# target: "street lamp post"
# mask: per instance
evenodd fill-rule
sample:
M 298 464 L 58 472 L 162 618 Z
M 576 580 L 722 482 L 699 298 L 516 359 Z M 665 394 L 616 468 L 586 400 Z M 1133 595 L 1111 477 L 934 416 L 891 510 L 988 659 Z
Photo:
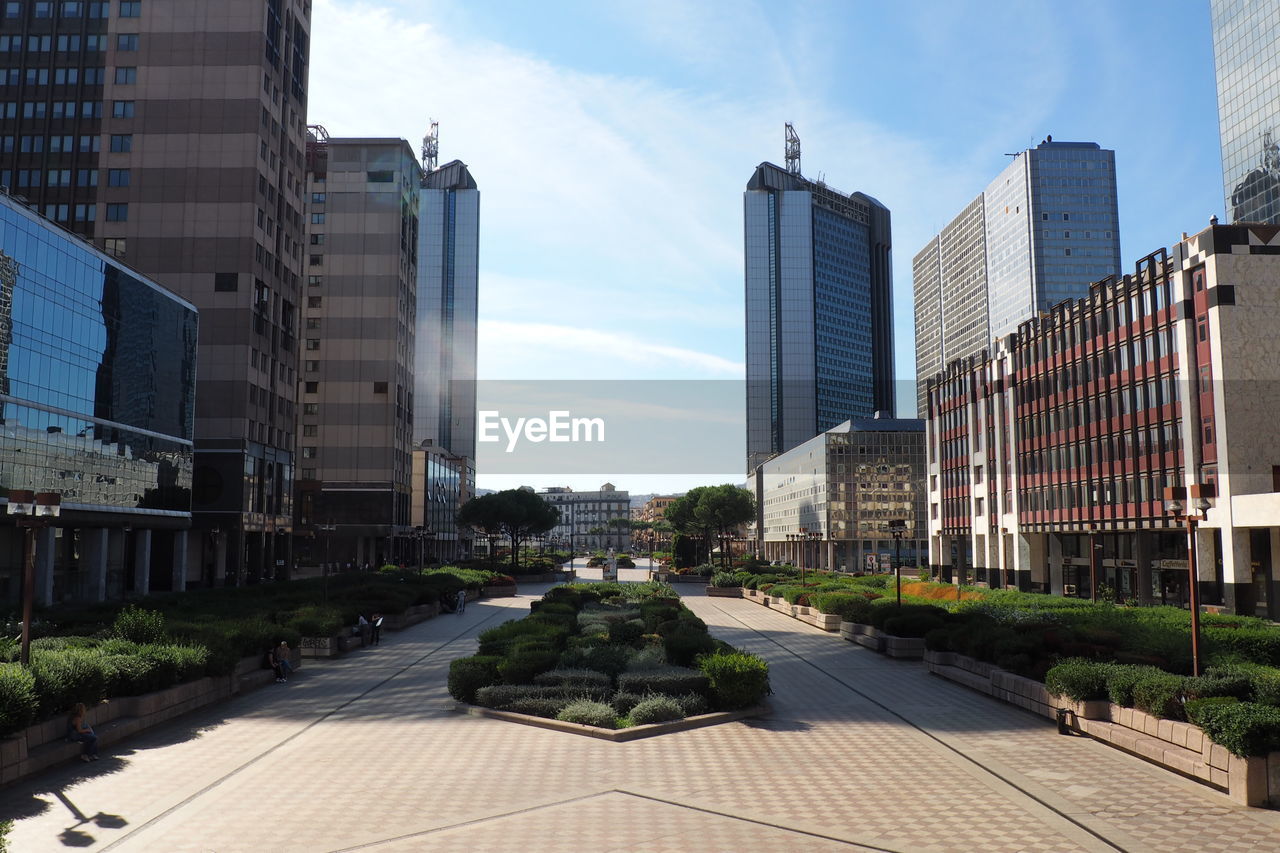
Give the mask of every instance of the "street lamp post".
M 51 492 L 35 493 L 29 490 L 10 490 L 8 497 L 7 513 L 17 516 L 17 526 L 24 529 L 23 610 L 20 657 L 21 666 L 30 667 L 31 624 L 33 615 L 35 572 L 35 530 L 48 526 L 60 513 L 60 494 Z
M 1103 546 L 1097 541 L 1098 525 L 1092 523 L 1089 527 L 1089 545 L 1090 549 L 1089 564 L 1091 595 L 1091 602 L 1097 603 L 1098 597 L 1099 552 Z
M 899 519 L 889 520 L 888 526 L 895 543 L 894 572 L 895 571 L 896 600 L 897 608 L 901 609 L 901 569 L 900 550 L 901 542 L 906 530 L 906 521 Z
M 329 570 L 331 553 L 331 541 L 332 535 L 336 530 L 336 525 L 332 523 L 318 525 L 318 529 L 325 533 L 325 560 L 322 571 L 322 578 L 323 598 L 326 605 L 328 600 L 327 588 L 327 581 Z
M 1193 484 L 1189 491 L 1182 487 L 1169 487 L 1165 489 L 1165 509 L 1174 521 L 1185 522 L 1188 540 L 1189 602 L 1191 617 L 1191 636 L 1193 677 L 1202 674 L 1200 643 L 1199 594 L 1195 531 L 1199 521 L 1205 518 L 1211 505 L 1208 499 L 1216 493 L 1213 484 Z

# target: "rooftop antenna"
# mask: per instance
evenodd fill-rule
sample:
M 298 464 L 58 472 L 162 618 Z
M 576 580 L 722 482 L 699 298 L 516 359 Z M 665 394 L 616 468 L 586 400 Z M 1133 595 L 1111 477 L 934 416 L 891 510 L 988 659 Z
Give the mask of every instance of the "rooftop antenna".
M 797 176 L 801 176 L 801 157 L 800 140 L 791 122 L 786 122 L 785 127 L 785 139 L 786 143 L 785 154 L 786 169 L 790 173 Z
M 439 141 L 439 135 L 438 130 L 439 124 L 435 119 L 430 119 L 429 132 L 423 137 L 421 154 L 424 173 L 430 173 L 435 171 L 438 165 Z

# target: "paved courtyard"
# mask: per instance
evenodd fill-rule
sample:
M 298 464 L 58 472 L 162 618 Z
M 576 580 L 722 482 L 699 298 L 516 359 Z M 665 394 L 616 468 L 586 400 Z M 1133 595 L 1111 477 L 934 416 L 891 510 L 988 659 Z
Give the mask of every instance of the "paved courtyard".
M 454 713 L 444 685 L 449 660 L 473 651 L 478 631 L 528 612 L 528 602 L 547 587 L 529 587 L 525 596 L 476 602 L 461 616 L 446 615 L 384 638 L 382 646 L 304 668 L 288 685 L 272 685 L 226 704 L 201 711 L 115 747 L 98 764 L 65 766 L 0 791 L 0 816 L 16 816 L 11 850 L 226 851 L 818 851 L 859 849 L 905 851 L 1280 851 L 1280 813 L 1243 809 L 1219 794 L 1086 739 L 1059 736 L 1051 723 L 929 675 L 920 664 L 889 660 L 749 602 L 690 593 L 685 601 L 723 638 L 769 659 L 775 693 L 769 718 L 617 744 Z

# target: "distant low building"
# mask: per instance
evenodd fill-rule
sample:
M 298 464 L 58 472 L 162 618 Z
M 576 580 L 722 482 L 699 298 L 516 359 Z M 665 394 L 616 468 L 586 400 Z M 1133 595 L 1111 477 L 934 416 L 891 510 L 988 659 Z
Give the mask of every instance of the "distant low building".
M 631 532 L 628 525 L 624 526 L 620 522 L 630 522 L 630 500 L 628 491 L 616 489 L 612 483 L 604 483 L 597 492 L 576 492 L 568 487 L 554 487 L 539 493 L 541 497 L 560 511 L 560 524 L 547 534 L 549 541 L 559 548 L 582 550 L 605 550 L 612 548 L 620 552 L 631 548 Z

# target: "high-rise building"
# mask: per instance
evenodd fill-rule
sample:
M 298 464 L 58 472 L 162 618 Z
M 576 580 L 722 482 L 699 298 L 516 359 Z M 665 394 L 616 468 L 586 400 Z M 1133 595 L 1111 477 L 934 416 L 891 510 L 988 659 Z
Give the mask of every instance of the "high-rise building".
M 926 381 L 952 361 L 979 353 L 994 340 L 1014 332 L 1018 324 L 1060 302 L 1086 295 L 1090 283 L 1119 273 L 1120 256 L 1114 152 L 1088 142 L 1053 142 L 1051 136 L 1038 146 L 1019 153 L 997 178 L 913 258 L 918 412 L 924 414 Z
M 417 447 L 426 441 L 474 464 L 476 449 L 476 385 L 479 211 L 480 193 L 467 165 L 457 160 L 424 172 L 420 193 L 419 263 L 418 267 L 416 380 L 414 396 L 414 442 Z
M 1280 103 L 1274 78 L 1280 73 L 1280 3 L 1275 0 L 1210 0 L 1216 73 L 1226 215 L 1231 221 L 1280 224 Z
M 307 253 L 298 448 L 298 542 L 316 543 L 310 535 L 323 525 L 327 559 L 343 563 L 380 565 L 413 556 L 411 544 L 412 428 L 420 169 L 413 148 L 403 139 L 330 138 L 316 126 L 307 144 L 307 191 L 310 195 Z M 298 556 L 318 561 L 322 556 L 310 547 Z
M 848 195 L 801 176 L 797 159 L 791 172 L 768 162 L 758 165 L 744 192 L 747 415 L 747 470 L 752 472 L 760 463 L 850 419 L 894 408 L 890 212 L 878 201 L 860 192 Z
M 15 490 L 60 495 L 62 512 L 55 526 L 39 528 L 35 536 L 35 600 L 42 604 L 178 590 L 213 580 L 189 559 L 195 404 L 197 313 L 194 306 L 40 216 L 5 193 L 0 193 L 0 438 L 0 498 Z M 13 524 L 15 516 L 0 512 L 0 602 L 12 603 L 19 595 L 25 533 Z
M 11 186 L 37 209 L 194 303 L 202 313 L 195 435 L 193 557 L 209 575 L 230 580 L 274 575 L 290 566 L 297 328 L 304 250 L 306 112 L 311 4 L 305 0 L 130 0 L 123 2 L 4 2 L 0 9 L 0 184 Z

